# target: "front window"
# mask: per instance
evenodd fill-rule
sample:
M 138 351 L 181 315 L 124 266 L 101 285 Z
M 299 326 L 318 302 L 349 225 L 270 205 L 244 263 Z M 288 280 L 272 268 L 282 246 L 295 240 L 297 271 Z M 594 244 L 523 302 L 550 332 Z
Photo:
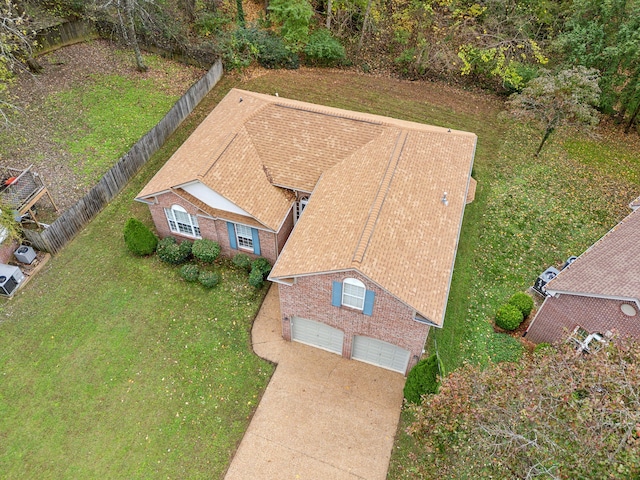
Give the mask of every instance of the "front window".
M 363 310 L 366 289 L 364 284 L 359 280 L 351 278 L 348 278 L 343 281 L 342 298 L 342 305 L 361 310 Z
M 184 208 L 178 205 L 174 205 L 170 208 L 165 208 L 164 211 L 171 231 L 183 235 L 195 237 L 200 237 L 200 230 L 196 216 L 188 214 Z
M 251 228 L 240 224 L 236 224 L 236 230 L 237 244 L 239 248 L 245 249 L 253 251 L 253 237 Z

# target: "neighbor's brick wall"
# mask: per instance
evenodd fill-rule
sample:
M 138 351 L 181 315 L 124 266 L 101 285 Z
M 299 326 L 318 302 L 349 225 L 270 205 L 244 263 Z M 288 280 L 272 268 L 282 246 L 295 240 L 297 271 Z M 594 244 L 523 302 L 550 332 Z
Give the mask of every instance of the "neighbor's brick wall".
M 570 335 L 578 324 L 590 333 L 603 333 L 610 331 L 621 336 L 630 336 L 640 339 L 640 312 L 632 317 L 623 314 L 619 307 L 624 303 L 630 303 L 638 311 L 637 306 L 630 302 L 562 294 L 557 297 L 548 297 L 538 312 L 527 332 L 526 339 L 535 343 L 547 342 L 551 343 L 563 341 Z
M 3 242 L 0 246 L 0 264 L 7 264 L 10 262 L 15 262 L 17 261 L 14 255 L 14 251 L 19 247 L 19 243 L 15 240 L 11 241 L 12 242 L 7 241 Z
M 299 278 L 294 286 L 278 285 L 283 323 L 283 337 L 287 340 L 291 340 L 290 324 L 289 320 L 293 315 L 325 323 L 344 331 L 343 357 L 350 358 L 354 335 L 361 335 L 382 340 L 409 350 L 411 354 L 408 369 L 412 367 L 420 357 L 429 331 L 429 326 L 413 320 L 413 310 L 386 292 L 358 273 L 357 272 L 317 275 Z M 342 282 L 346 278 L 355 278 L 363 282 L 367 289 L 376 292 L 372 316 L 368 316 L 359 311 L 344 307 L 335 307 L 331 305 L 332 281 Z
M 226 221 L 222 220 L 214 220 L 200 214 L 201 212 L 193 205 L 179 196 L 172 192 L 167 193 L 157 196 L 158 203 L 149 206 L 151 213 L 158 235 L 162 238 L 169 236 L 173 236 L 179 239 L 185 239 L 194 240 L 194 238 L 186 235 L 181 235 L 170 230 L 163 208 L 169 208 L 173 205 L 180 205 L 189 213 L 197 216 L 202 237 L 218 242 L 221 247 L 221 252 L 223 256 L 231 257 L 240 252 L 248 254 L 252 258 L 258 257 L 251 252 L 243 250 L 232 250 L 230 246 Z M 273 264 L 277 260 L 276 243 L 276 234 L 263 230 L 258 230 L 259 232 L 261 255 L 266 258 Z

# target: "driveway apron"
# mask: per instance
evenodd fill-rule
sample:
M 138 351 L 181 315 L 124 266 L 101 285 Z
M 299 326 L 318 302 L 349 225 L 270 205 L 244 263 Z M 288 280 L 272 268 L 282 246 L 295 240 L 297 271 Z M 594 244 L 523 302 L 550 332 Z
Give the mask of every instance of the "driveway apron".
M 326 480 L 385 479 L 400 413 L 404 380 L 402 375 L 360 362 L 345 359 L 335 354 L 294 342 L 287 342 L 282 339 L 277 285 L 273 284 L 252 327 L 253 350 L 263 358 L 277 363 L 277 367 L 227 472 L 225 480 L 274 479 L 319 479 Z

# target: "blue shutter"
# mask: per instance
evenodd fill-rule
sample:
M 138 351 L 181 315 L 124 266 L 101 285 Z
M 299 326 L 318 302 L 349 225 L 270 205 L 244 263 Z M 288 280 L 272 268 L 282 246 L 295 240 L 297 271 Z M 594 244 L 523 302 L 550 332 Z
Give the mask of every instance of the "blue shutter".
M 364 301 L 363 314 L 370 316 L 372 315 L 375 295 L 375 292 L 370 290 L 366 290 L 365 297 Z
M 342 302 L 342 282 L 335 281 L 333 282 L 332 291 L 332 306 L 336 306 L 337 307 L 341 306 Z
M 257 229 L 253 228 L 251 228 L 252 236 L 252 240 L 253 244 L 254 254 L 259 255 L 261 254 L 259 237 L 259 233 Z
M 229 238 L 229 242 L 231 249 L 237 249 L 236 235 L 235 231 L 235 227 L 233 223 L 231 222 L 227 222 L 228 234 Z

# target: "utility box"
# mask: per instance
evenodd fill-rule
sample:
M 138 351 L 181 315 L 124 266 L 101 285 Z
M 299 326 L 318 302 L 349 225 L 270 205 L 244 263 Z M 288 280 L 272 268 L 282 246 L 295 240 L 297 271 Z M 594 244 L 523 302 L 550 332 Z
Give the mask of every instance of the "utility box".
M 29 246 L 22 245 L 17 249 L 15 250 L 14 255 L 17 260 L 22 263 L 27 264 L 31 264 L 36 257 L 36 253 L 34 249 Z

